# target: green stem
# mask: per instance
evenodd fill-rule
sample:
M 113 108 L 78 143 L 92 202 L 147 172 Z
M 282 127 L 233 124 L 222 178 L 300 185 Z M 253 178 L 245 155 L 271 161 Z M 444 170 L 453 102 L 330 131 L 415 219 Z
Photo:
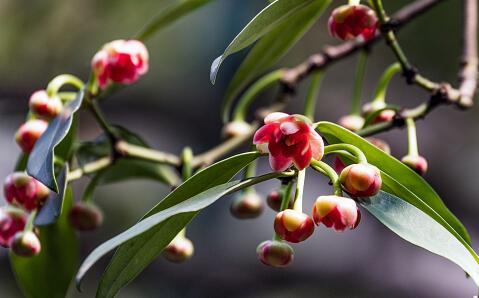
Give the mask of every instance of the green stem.
M 264 76 L 255 82 L 243 95 L 240 99 L 234 112 L 233 117 L 233 121 L 245 121 L 246 116 L 248 108 L 252 103 L 258 94 L 278 81 L 282 78 L 283 74 L 283 70 L 276 70 Z
M 357 157 L 359 163 L 367 163 L 367 159 L 363 152 L 358 148 L 354 145 L 341 143 L 342 144 L 336 144 L 325 146 L 324 150 L 324 154 L 326 155 L 331 153 L 335 151 L 342 150 L 346 151 Z
M 304 115 L 310 119 L 312 121 L 314 121 L 314 116 L 316 103 L 318 96 L 323 76 L 323 72 L 319 71 L 316 72 L 312 74 L 312 75 L 310 84 L 307 95 L 304 110 Z
M 288 209 L 290 202 L 292 191 L 293 186 L 294 182 L 292 179 L 291 181 L 289 181 L 284 190 L 284 196 L 283 196 L 280 208 L 280 212 L 281 211 Z
M 128 143 L 124 141 L 119 141 L 116 145 L 116 149 L 124 155 L 129 157 L 133 157 L 158 163 L 167 164 L 178 167 L 181 166 L 181 160 L 175 155 L 168 153 L 159 151 L 141 146 L 136 145 Z M 191 165 L 194 167 L 194 158 Z
M 101 110 L 98 105 L 97 101 L 93 100 L 92 100 L 88 102 L 90 109 L 97 122 L 104 131 L 112 140 L 116 140 L 117 137 L 116 134 L 106 120 Z
M 182 177 L 183 181 L 185 181 L 189 179 L 192 175 L 193 171 L 192 167 L 193 153 L 191 148 L 186 146 L 183 150 L 181 157 L 182 167 Z
M 36 209 L 29 214 L 26 224 L 24 228 L 24 232 L 29 232 L 33 230 L 33 226 L 34 220 L 38 212 L 38 210 Z
M 360 115 L 361 111 L 361 102 L 362 88 L 364 80 L 366 69 L 367 62 L 369 54 L 366 50 L 360 52 L 356 68 L 355 79 L 353 89 L 352 101 L 351 114 L 354 115 Z
M 412 118 L 408 118 L 407 117 L 406 122 L 408 137 L 408 155 L 415 156 L 417 157 L 419 155 L 418 150 L 417 139 L 415 122 Z
M 311 164 L 312 168 L 326 175 L 330 180 L 333 186 L 334 194 L 338 196 L 342 196 L 342 192 L 341 183 L 340 183 L 338 174 L 335 172 L 333 168 L 324 162 L 316 160 L 312 160 Z
M 75 76 L 68 74 L 63 74 L 56 77 L 49 82 L 46 89 L 48 96 L 53 97 L 51 96 L 56 96 L 61 88 L 65 85 L 71 85 L 78 89 L 79 90 L 83 89 L 84 85 L 84 84 L 80 79 Z
M 387 89 L 392 78 L 395 74 L 399 73 L 402 69 L 400 64 L 398 63 L 394 63 L 387 68 L 382 75 L 378 84 L 376 88 L 373 102 L 385 102 L 386 95 Z
M 303 191 L 304 191 L 305 177 L 306 170 L 304 169 L 298 172 L 296 187 L 295 193 L 294 204 L 293 209 L 297 211 L 302 211 Z
M 246 167 L 243 174 L 243 178 L 245 179 L 253 177 L 257 174 L 256 173 L 257 160 L 254 160 L 246 166 Z M 244 193 L 250 193 L 255 192 L 255 191 L 254 187 L 249 187 L 244 189 Z

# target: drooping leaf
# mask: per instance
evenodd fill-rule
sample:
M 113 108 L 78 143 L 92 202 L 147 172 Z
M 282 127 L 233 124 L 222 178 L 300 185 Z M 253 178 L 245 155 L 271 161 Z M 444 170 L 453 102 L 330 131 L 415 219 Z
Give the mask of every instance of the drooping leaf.
M 389 193 L 381 191 L 378 195 L 369 199 L 362 201 L 360 204 L 388 228 L 405 240 L 416 245 L 448 259 L 460 266 L 464 271 L 468 273 L 478 287 L 479 285 L 479 266 L 477 262 L 477 254 L 471 255 L 471 247 L 468 248 L 446 229 L 434 219 L 414 206 Z
M 223 120 L 225 122 L 229 121 L 229 112 L 233 101 L 239 94 L 253 79 L 272 66 L 291 49 L 312 26 L 321 15 L 332 0 L 315 0 L 295 12 L 283 20 L 275 29 L 268 33 L 257 42 L 251 50 L 235 74 L 228 87 L 221 109 Z
M 55 178 L 54 165 L 54 156 L 57 146 L 68 136 L 73 120 L 73 115 L 80 107 L 82 103 L 84 95 L 84 91 L 80 90 L 77 94 L 76 98 L 63 108 L 62 112 L 53 120 L 50 123 L 47 129 L 36 143 L 29 157 L 27 165 L 27 173 L 41 182 L 52 190 L 58 193 L 58 186 Z
M 214 84 L 216 79 L 217 73 L 221 64 L 228 56 L 241 50 L 247 47 L 282 23 L 282 21 L 315 0 L 276 0 L 270 4 L 255 16 L 242 30 L 227 47 L 222 55 L 215 59 L 211 66 L 210 77 L 211 82 Z
M 213 0 L 179 0 L 174 3 L 162 11 L 156 16 L 138 33 L 136 38 L 140 40 L 146 40 L 154 34 L 184 16 L 207 4 Z
M 66 177 L 68 172 L 68 164 L 65 164 L 59 175 L 57 179 L 59 185 L 59 189 L 58 193 L 51 192 L 45 203 L 45 205 L 41 208 L 34 221 L 35 226 L 44 226 L 49 225 L 53 223 L 57 220 L 61 213 L 67 186 L 67 181 Z
M 121 245 L 116 252 L 113 257 L 101 280 L 97 293 L 99 297 L 112 297 L 123 287 L 131 281 L 139 274 L 160 254 L 163 249 L 191 219 L 195 216 L 196 212 L 190 212 L 176 215 L 157 225 L 150 230 L 136 237 Z M 178 187 L 144 216 L 146 218 L 180 203 L 213 187 L 226 183 L 247 165 L 260 156 L 258 152 L 251 152 L 237 155 L 216 163 L 200 171 Z M 79 277 L 80 278 L 84 272 L 80 272 Z
M 40 228 L 40 238 L 42 249 L 41 253 L 35 257 L 29 258 L 20 257 L 10 254 L 11 264 L 18 284 L 26 297 L 39 298 L 65 298 L 72 281 L 78 265 L 79 255 L 78 242 L 75 232 L 70 226 L 67 219 L 68 212 L 72 205 L 73 197 L 71 189 L 68 188 L 64 200 L 64 211 L 57 222 L 51 225 Z
M 349 131 L 336 124 L 328 122 L 319 122 L 317 128 L 330 144 L 345 143 L 354 145 L 363 151 L 369 162 L 379 168 L 383 174 L 383 184 L 394 194 L 423 211 L 440 223 L 448 230 L 466 243 L 470 244 L 470 237 L 467 231 L 460 221 L 452 214 L 438 195 L 430 185 L 420 176 L 408 167 L 393 157 L 387 154 L 356 134 Z

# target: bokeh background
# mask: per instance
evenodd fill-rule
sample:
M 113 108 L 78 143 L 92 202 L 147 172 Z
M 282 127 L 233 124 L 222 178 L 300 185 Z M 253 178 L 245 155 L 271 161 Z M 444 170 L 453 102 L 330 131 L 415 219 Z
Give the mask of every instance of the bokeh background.
M 196 256 L 186 264 L 172 265 L 160 258 L 145 270 L 136 280 L 120 293 L 119 297 L 458 297 L 470 297 L 477 293 L 474 285 L 456 265 L 405 242 L 363 211 L 363 222 L 357 230 L 340 234 L 321 228 L 307 242 L 295 245 L 296 257 L 293 266 L 279 270 L 263 266 L 256 260 L 255 249 L 257 244 L 272 236 L 273 211 L 267 210 L 258 220 L 240 221 L 232 218 L 228 212 L 230 199 L 225 198 L 203 212 L 191 224 L 187 235 L 195 242 Z M 151 70 L 143 80 L 102 103 L 108 119 L 144 136 L 155 147 L 178 154 L 186 144 L 199 153 L 220 142 L 219 105 L 228 82 L 246 52 L 230 57 L 220 71 L 218 83 L 213 87 L 209 81 L 210 64 L 249 20 L 265 5 L 265 1 L 245 0 L 218 0 L 162 31 L 147 43 L 151 57 Z M 102 44 L 114 39 L 132 37 L 152 16 L 173 1 L 159 0 L 82 0 L 0 0 L 0 177 L 6 177 L 12 170 L 19 151 L 12 137 L 25 116 L 29 95 L 37 89 L 44 88 L 51 78 L 62 73 L 71 73 L 87 79 L 90 58 Z M 430 170 L 426 178 L 469 229 L 475 249 L 479 248 L 479 207 L 477 170 L 479 166 L 478 109 L 462 112 L 450 107 L 441 107 L 418 124 L 420 152 L 430 161 Z M 461 9 L 460 1 L 446 1 L 429 13 L 417 19 L 400 32 L 400 40 L 411 61 L 427 76 L 439 81 L 456 81 L 460 55 Z M 106 214 L 106 223 L 97 233 L 82 235 L 82 259 L 97 245 L 133 224 L 168 192 L 167 188 L 150 181 L 134 181 L 100 188 L 95 198 Z M 333 121 L 348 112 L 356 57 L 351 57 L 336 64 L 327 71 L 316 112 L 317 119 Z M 327 44 L 337 43 L 327 35 L 325 15 L 278 65 L 292 67 Z M 382 42 L 374 49 L 368 67 L 363 93 L 363 100 L 370 100 L 379 75 L 394 59 Z M 389 89 L 388 101 L 410 107 L 426 99 L 428 95 L 414 87 L 407 86 L 401 78 L 396 78 Z M 0 250 L 0 297 L 21 297 L 10 270 L 6 250 Z M 305 208 L 309 208 L 316 196 L 332 192 L 323 177 L 308 174 Z M 391 143 L 395 157 L 406 155 L 406 131 L 398 130 L 380 136 Z M 71 292 L 73 297 L 92 297 L 107 260 L 103 260 L 87 278 L 84 293 Z M 88 114 L 81 113 L 81 138 L 90 139 L 99 134 L 99 129 Z M 301 112 L 304 96 L 302 89 L 287 108 L 292 112 Z M 396 0 L 385 3 L 392 12 L 410 1 Z M 275 181 L 257 187 L 264 194 L 276 187 Z M 75 183 L 77 199 L 84 183 Z M 260 171 L 267 171 L 267 163 L 262 159 Z

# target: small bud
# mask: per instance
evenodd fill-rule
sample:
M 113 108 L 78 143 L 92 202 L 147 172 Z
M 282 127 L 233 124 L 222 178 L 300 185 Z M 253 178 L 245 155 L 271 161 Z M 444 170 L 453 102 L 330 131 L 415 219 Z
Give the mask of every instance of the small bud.
M 24 153 L 28 154 L 33 150 L 34 146 L 37 141 L 46 130 L 48 126 L 48 124 L 45 120 L 34 119 L 33 120 L 29 120 L 21 126 L 17 131 L 15 135 L 15 139 L 17 143 Z
M 243 121 L 232 121 L 234 122 L 227 123 L 223 128 L 222 132 L 222 136 L 225 138 L 229 138 L 245 136 L 251 133 L 252 131 L 252 126 L 247 123 Z
M 99 207 L 98 207 L 92 203 L 77 202 L 70 211 L 69 216 L 69 221 L 72 227 L 79 231 L 91 231 L 95 230 L 102 225 L 103 221 L 103 214 Z
M 340 181 L 344 187 L 349 194 L 354 197 L 370 197 L 375 195 L 379 192 L 381 188 L 382 182 L 379 169 L 372 165 L 363 163 L 358 164 L 353 164 L 348 166 L 341 172 L 340 177 Z
M 338 120 L 338 124 L 349 130 L 353 132 L 359 131 L 363 126 L 365 122 L 364 118 L 358 115 L 347 115 L 342 117 Z
M 29 106 L 31 111 L 36 117 L 47 120 L 50 120 L 56 117 L 61 111 L 63 106 L 59 96 L 49 97 L 45 90 L 40 90 L 33 93 L 30 98 L 29 102 Z
M 167 246 L 166 246 L 162 253 L 163 257 L 167 259 L 168 261 L 176 263 L 184 262 L 192 257 L 194 253 L 194 247 L 192 242 L 188 239 L 182 236 L 178 236 Z
M 273 190 L 268 194 L 267 199 L 267 203 L 269 207 L 273 210 L 278 212 L 280 211 L 283 197 L 283 195 L 280 191 L 276 190 Z M 288 206 L 288 207 L 290 210 L 293 206 L 293 200 L 290 199 Z
M 267 240 L 258 245 L 257 250 L 256 249 L 258 258 L 263 264 L 274 267 L 284 267 L 288 265 L 293 261 L 294 257 L 294 252 L 291 246 L 286 243 L 278 241 L 271 240 Z
M 306 214 L 292 209 L 287 209 L 280 212 L 276 215 L 274 223 L 274 228 L 276 232 L 282 239 L 293 243 L 297 243 L 305 240 L 311 236 L 314 230 L 314 226 L 313 222 L 310 217 Z
M 389 144 L 383 140 L 377 138 L 371 137 L 365 139 L 379 149 L 383 151 L 388 154 L 391 154 L 391 150 Z
M 27 216 L 25 212 L 19 209 L 11 207 L 2 207 L 0 210 L 0 245 L 7 248 L 10 247 L 11 242 L 13 238 L 16 233 L 23 230 L 26 224 Z
M 27 210 L 30 211 L 41 208 L 48 197 L 50 193 L 49 189 L 36 179 L 23 172 L 15 172 L 7 177 L 4 184 L 4 192 L 6 200 L 11 204 L 21 206 Z
M 366 41 L 374 38 L 378 25 L 378 19 L 373 9 L 363 5 L 342 5 L 333 10 L 328 21 L 328 27 L 331 35 L 342 40 L 350 40 L 358 37 Z
M 367 117 L 373 113 L 374 113 L 379 110 L 386 108 L 386 103 L 381 101 L 382 102 L 371 102 L 364 105 L 362 110 L 365 117 Z M 386 122 L 391 122 L 396 114 L 395 110 L 391 110 L 387 109 L 389 110 L 384 110 L 379 113 L 374 119 L 372 122 L 374 124 Z
M 423 157 L 422 156 L 406 155 L 401 160 L 402 162 L 420 175 L 422 176 L 423 175 L 427 172 L 428 166 L 427 160 Z
M 100 51 L 96 53 L 92 60 L 92 69 L 98 81 L 99 86 L 103 89 L 107 87 L 110 83 L 129 84 L 135 83 L 138 79 L 148 71 L 148 52 L 143 43 L 137 40 L 116 40 L 104 45 Z
M 350 229 L 354 229 L 358 226 L 361 217 L 359 209 L 356 204 L 352 199 L 332 195 L 328 196 L 319 196 L 313 206 L 313 218 L 316 225 L 323 223 L 326 227 L 335 229 L 336 231 L 341 232 L 348 228 Z
M 39 240 L 36 234 L 31 231 L 26 232 L 22 232 L 16 233 L 11 243 L 11 249 L 13 253 L 19 256 L 26 257 L 31 257 L 39 254 L 41 250 L 41 245 Z
M 239 219 L 249 219 L 258 217 L 262 213 L 263 209 L 263 202 L 260 196 L 255 192 L 246 192 L 235 198 L 231 205 L 230 210 L 231 214 L 235 217 Z
M 341 160 L 339 156 L 335 156 L 333 162 L 333 167 L 336 173 L 339 174 L 343 171 L 346 166 L 342 160 Z

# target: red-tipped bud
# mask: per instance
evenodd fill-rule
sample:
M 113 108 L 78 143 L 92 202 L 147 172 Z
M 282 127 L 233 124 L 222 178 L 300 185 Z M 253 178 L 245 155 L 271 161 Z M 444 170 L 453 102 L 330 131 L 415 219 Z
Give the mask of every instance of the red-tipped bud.
M 31 231 L 26 232 L 20 232 L 15 235 L 12 240 L 11 245 L 11 249 L 13 253 L 19 256 L 26 257 L 31 257 L 39 254 L 41 250 L 41 246 L 40 241 L 35 233 Z
M 92 203 L 77 202 L 70 211 L 69 216 L 69 221 L 72 227 L 79 231 L 91 231 L 95 230 L 102 225 L 103 221 L 103 214 L 99 207 L 98 207 Z
M 167 259 L 168 261 L 176 263 L 184 262 L 192 257 L 194 253 L 194 247 L 192 242 L 188 239 L 182 236 L 178 236 L 167 246 L 165 248 L 162 253 L 163 257 Z
M 63 106 L 59 96 L 49 97 L 45 90 L 40 90 L 33 93 L 30 98 L 29 102 L 29 106 L 32 113 L 37 117 L 42 119 L 49 120 L 56 117 L 61 111 Z
M 283 197 L 283 195 L 280 191 L 276 190 L 273 190 L 268 194 L 267 199 L 267 203 L 269 207 L 273 210 L 278 212 L 280 211 Z M 293 207 L 293 200 L 290 199 L 288 206 L 290 209 Z
M 370 197 L 376 195 L 380 191 L 382 183 L 381 177 L 379 169 L 372 165 L 363 163 L 358 164 L 353 164 L 348 166 L 341 172 L 340 177 L 340 181 L 346 190 L 351 196 L 356 197 Z
M 32 150 L 34 146 L 37 141 L 46 130 L 49 124 L 44 120 L 34 119 L 35 120 L 30 120 L 23 124 L 17 131 L 15 135 L 15 139 L 17 143 L 24 153 L 29 154 Z
M 389 144 L 383 140 L 377 138 L 371 137 L 365 139 L 368 141 L 379 149 L 383 151 L 388 154 L 392 153 L 391 152 L 391 150 Z
M 313 206 L 313 216 L 314 222 L 318 225 L 322 222 L 327 228 L 332 228 L 339 232 L 341 232 L 347 229 L 353 229 L 358 226 L 361 217 L 359 209 L 356 204 L 352 199 L 332 195 L 328 196 L 319 196 Z
M 247 123 L 243 121 L 232 121 L 234 122 L 227 123 L 223 128 L 222 132 L 222 136 L 225 138 L 239 137 L 249 135 L 252 131 L 252 126 Z
M 92 60 L 92 65 L 93 71 L 96 76 L 99 85 L 102 89 L 108 86 L 111 82 L 122 84 L 131 84 L 135 82 L 148 71 L 148 52 L 143 43 L 137 40 L 116 40 L 104 45 L 100 51 L 96 53 Z
M 428 166 L 427 160 L 423 157 L 422 156 L 406 155 L 401 160 L 403 163 L 412 169 L 420 175 L 424 175 L 427 172 Z
M 364 118 L 358 115 L 347 115 L 342 117 L 338 120 L 338 124 L 351 131 L 355 132 L 360 130 L 363 126 L 365 122 Z
M 311 236 L 314 230 L 314 225 L 312 220 L 307 214 L 291 209 L 286 209 L 276 215 L 274 223 L 274 227 L 275 231 L 282 239 L 293 243 L 297 243 L 305 240 Z
M 364 105 L 362 110 L 365 117 L 367 117 L 372 114 L 382 109 L 386 108 L 386 103 L 381 101 L 379 102 L 374 102 L 374 101 Z M 392 121 L 396 113 L 394 110 L 391 110 L 387 109 L 389 110 L 384 110 L 379 113 L 372 121 L 373 124 L 388 122 Z
M 333 10 L 328 22 L 329 31 L 332 36 L 344 40 L 350 40 L 358 37 L 365 41 L 372 39 L 375 35 L 378 25 L 378 19 L 373 9 L 363 5 L 342 5 Z
M 293 261 L 294 257 L 294 252 L 291 246 L 286 243 L 278 241 L 271 240 L 267 240 L 259 244 L 257 248 L 257 254 L 258 258 L 263 264 L 274 267 L 284 267 L 288 265 Z
M 7 201 L 11 204 L 21 206 L 29 211 L 40 208 L 44 204 L 50 193 L 49 189 L 37 180 L 23 172 L 15 172 L 7 177 L 4 184 L 4 194 Z
M 4 207 L 0 209 L 0 245 L 7 248 L 10 247 L 11 242 L 15 234 L 23 230 L 26 224 L 27 216 L 25 212 L 19 209 L 11 207 Z
M 255 218 L 259 216 L 262 212 L 264 207 L 263 206 L 263 202 L 260 196 L 255 192 L 247 192 L 235 198 L 231 205 L 230 210 L 231 214 L 235 217 L 239 219 L 246 219 Z

